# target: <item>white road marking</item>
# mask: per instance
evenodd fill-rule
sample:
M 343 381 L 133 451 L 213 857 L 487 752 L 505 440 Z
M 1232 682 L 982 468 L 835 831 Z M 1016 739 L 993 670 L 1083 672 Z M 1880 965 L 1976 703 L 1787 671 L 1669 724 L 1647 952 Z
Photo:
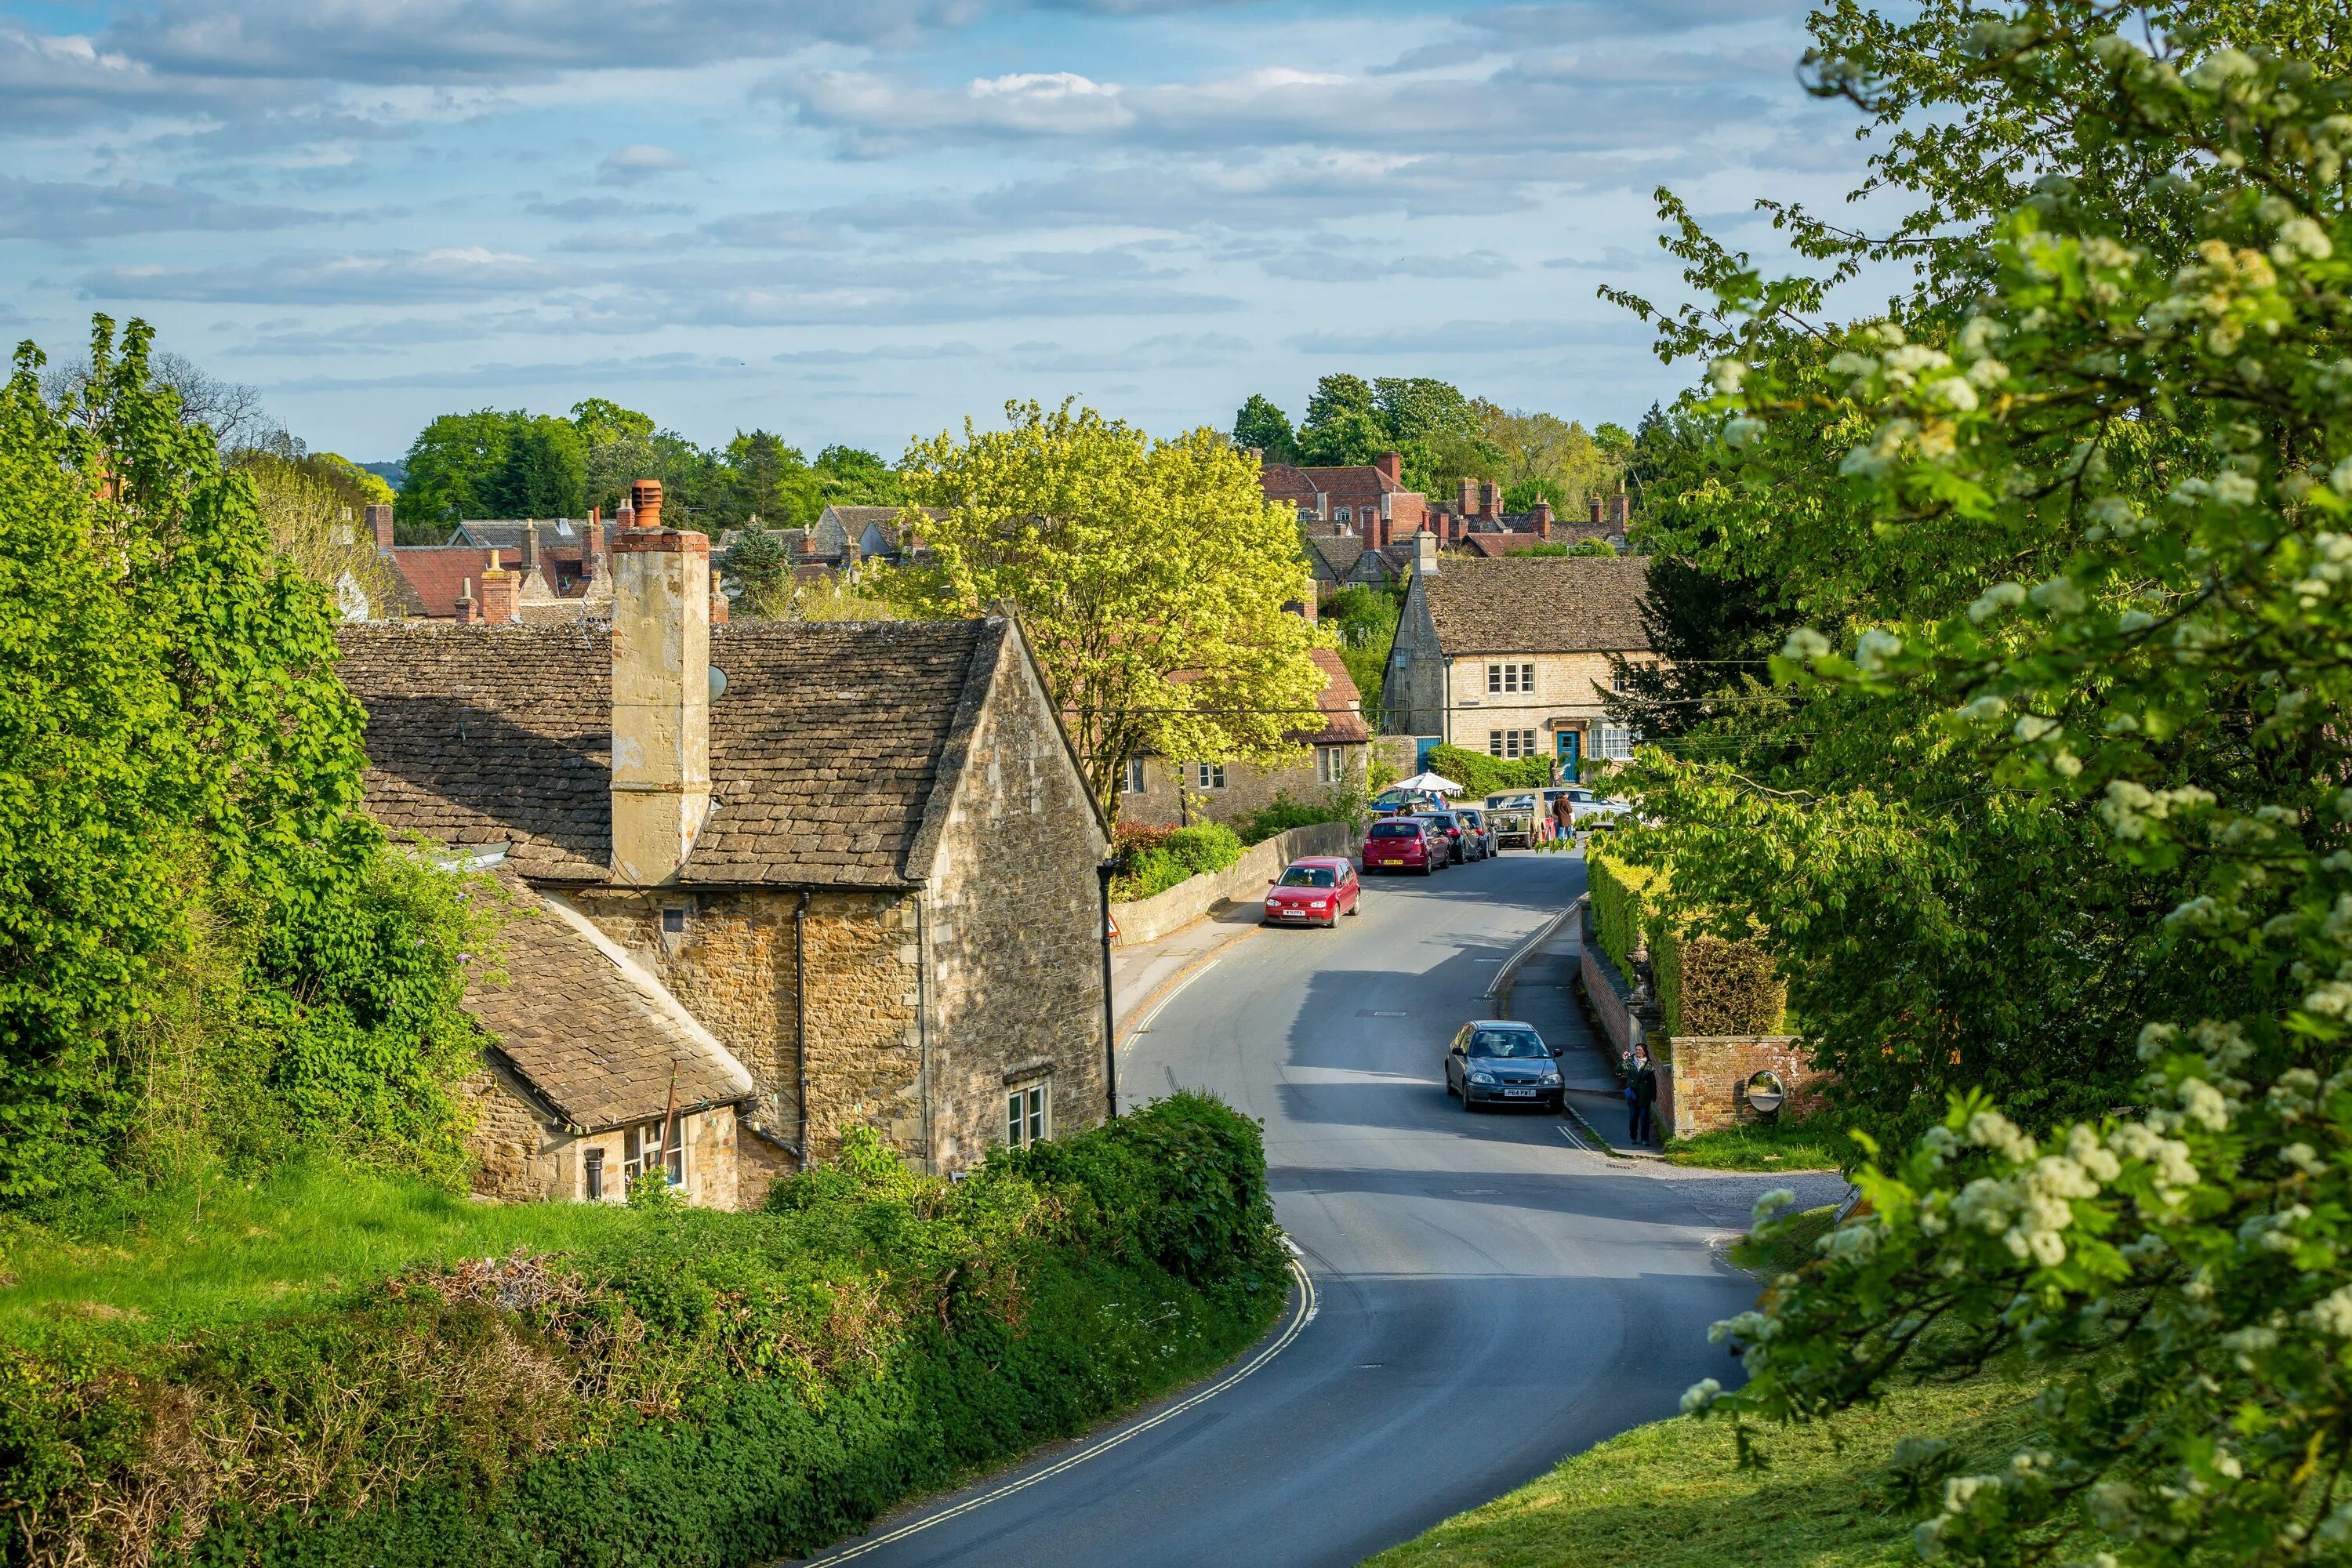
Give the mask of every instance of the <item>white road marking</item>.
M 1219 963 L 1221 959 L 1212 959 L 1186 976 L 1162 996 L 1142 1021 L 1129 1031 L 1129 1037 L 1149 1031 L 1160 1014 L 1174 998 Z
M 877 1537 L 829 1554 L 807 1560 L 806 1568 L 848 1561 L 1009 1497 L 1108 1451 L 1191 1410 L 1245 1379 L 1283 1352 L 1316 1317 L 1319 1306 L 1312 1279 L 1294 1257 L 1289 1266 L 1300 1289 L 1300 1309 L 1276 1341 L 1225 1377 L 1150 1417 L 1018 1480 Z

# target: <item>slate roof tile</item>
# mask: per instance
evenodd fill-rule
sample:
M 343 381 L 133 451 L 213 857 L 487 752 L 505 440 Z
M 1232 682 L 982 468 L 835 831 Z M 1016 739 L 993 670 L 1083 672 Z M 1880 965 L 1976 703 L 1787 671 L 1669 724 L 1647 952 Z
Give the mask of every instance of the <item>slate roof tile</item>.
M 1447 656 L 1483 652 L 1627 652 L 1646 650 L 1650 644 L 1639 613 L 1646 584 L 1646 558 L 1514 557 L 1492 560 L 1466 556 L 1447 558 L 1438 573 L 1425 579 L 1424 591 L 1440 645 Z

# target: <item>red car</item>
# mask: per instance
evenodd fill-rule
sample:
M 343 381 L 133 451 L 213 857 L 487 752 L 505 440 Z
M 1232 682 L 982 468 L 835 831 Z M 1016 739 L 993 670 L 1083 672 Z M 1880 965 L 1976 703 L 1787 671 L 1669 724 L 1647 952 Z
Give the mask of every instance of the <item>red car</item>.
M 1432 835 L 1434 830 L 1421 818 L 1406 816 L 1381 819 L 1370 825 L 1362 850 L 1363 866 L 1367 873 L 1375 869 L 1412 870 L 1425 876 L 1447 862 L 1451 852 L 1441 845 L 1433 847 Z
M 1264 924 L 1319 924 L 1335 927 L 1339 916 L 1358 914 L 1361 884 L 1350 861 L 1343 858 L 1310 858 L 1294 861 L 1268 888 L 1265 901 Z

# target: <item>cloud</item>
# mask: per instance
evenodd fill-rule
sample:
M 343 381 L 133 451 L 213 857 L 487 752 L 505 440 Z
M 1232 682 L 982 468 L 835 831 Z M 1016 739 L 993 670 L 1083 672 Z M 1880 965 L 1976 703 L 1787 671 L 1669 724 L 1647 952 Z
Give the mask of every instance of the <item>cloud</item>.
M 1612 245 L 1605 247 L 1599 259 L 1589 259 L 1573 257 L 1561 257 L 1546 260 L 1542 265 L 1550 269 L 1619 270 L 1639 267 L 1643 259 L 1638 254 L 1624 247 Z
M 1469 279 L 1499 277 L 1517 269 L 1512 262 L 1491 249 L 1454 255 L 1421 254 L 1389 255 L 1360 241 L 1334 238 L 1312 248 L 1289 252 L 1265 259 L 1260 265 L 1271 276 L 1309 281 L 1336 282 L 1374 281 L 1404 277 Z
M 118 266 L 87 277 L 79 286 L 82 298 L 273 304 L 366 304 L 430 300 L 459 301 L 548 288 L 563 280 L 559 271 L 528 257 L 474 245 L 403 252 L 285 255 L 202 268 L 177 268 L 151 265 Z
M 1214 368 L 1226 365 L 1256 347 L 1250 339 L 1222 333 L 1172 333 L 1155 335 L 1115 351 L 1070 351 L 1056 342 L 1028 342 L 1014 344 L 1009 355 L 1014 367 L 1026 374 L 1082 374 Z
M 0 175 L 0 237 L 37 239 L 66 247 L 98 238 L 142 234 L 199 231 L 248 232 L 333 221 L 332 215 L 289 206 L 236 203 L 177 186 L 128 179 L 107 184 L 74 182 L 41 182 Z
M 689 205 L 674 203 L 653 203 L 616 196 L 585 196 L 554 200 L 540 199 L 525 203 L 521 210 L 532 216 L 550 217 L 562 222 L 591 223 L 623 217 L 658 216 L 689 216 L 694 210 Z
M 600 184 L 614 185 L 633 184 L 667 174 L 682 171 L 689 166 L 682 156 L 670 149 L 656 145 L 640 143 L 623 147 L 607 155 L 599 165 L 598 180 Z
M 688 381 L 755 374 L 739 358 L 666 352 L 656 354 L 582 361 L 515 363 L 494 362 L 374 377 L 321 375 L 286 379 L 270 384 L 270 390 L 289 393 L 313 393 L 405 388 L 487 388 L 558 385 L 611 386 L 624 382 Z
M 961 339 L 942 343 L 908 345 L 881 345 L 852 350 L 837 349 L 787 351 L 772 355 L 772 363 L 793 365 L 838 365 L 904 361 L 921 362 L 977 357 L 983 352 L 976 345 Z
M 1363 356 L 1412 353 L 1492 353 L 1580 345 L 1622 338 L 1615 322 L 1573 322 L 1552 320 L 1491 321 L 1456 320 L 1435 326 L 1325 331 L 1297 334 L 1284 340 L 1286 345 L 1306 353 L 1323 356 Z

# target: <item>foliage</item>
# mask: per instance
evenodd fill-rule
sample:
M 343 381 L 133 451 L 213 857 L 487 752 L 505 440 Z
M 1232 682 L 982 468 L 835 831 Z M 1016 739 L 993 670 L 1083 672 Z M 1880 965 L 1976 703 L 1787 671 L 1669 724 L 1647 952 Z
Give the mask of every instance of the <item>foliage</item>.
M 1358 689 L 1360 711 L 1367 716 L 1379 715 L 1386 668 L 1401 618 L 1404 595 L 1402 590 L 1357 584 L 1341 589 L 1319 608 L 1323 623 L 1339 636 L 1340 660 Z
M 245 1161 L 311 1140 L 450 1173 L 457 1116 L 446 1089 L 471 1055 L 457 1002 L 466 954 L 483 954 L 493 918 L 457 884 L 394 855 L 360 810 L 363 715 L 335 679 L 334 611 L 327 592 L 276 552 L 248 475 L 224 468 L 208 428 L 182 423 L 175 395 L 147 373 L 148 329 L 134 321 L 121 337 L 100 317 L 84 388 L 59 408 L 44 403 L 29 343 L 0 403 L 0 1206 L 54 1205 L 121 1176 L 182 1179 L 219 1156 Z
M 1733 340 L 1715 378 L 1727 490 L 1773 491 L 1793 525 L 1757 552 L 1816 551 L 1832 531 L 1854 544 L 1795 601 L 1839 636 L 1801 626 L 1781 659 L 1816 759 L 1834 758 L 1845 785 L 1831 796 L 1652 761 L 1646 790 L 1677 899 L 1728 896 L 1839 971 L 1845 1070 L 1874 1079 L 1882 1140 L 1858 1178 L 1872 1206 L 1728 1331 L 1745 1344 L 1749 1382 L 1735 1395 L 1702 1384 L 1688 1404 L 1763 1421 L 1812 1418 L 1871 1397 L 1906 1370 L 1979 1367 L 1999 1357 L 2052 1369 L 2030 1439 L 2000 1467 L 1923 1462 L 1921 1546 L 1957 1563 L 2336 1561 L 2352 1531 L 2344 1473 L 2352 1298 L 2341 1263 L 2352 1170 L 2352 1076 L 2339 1072 L 2352 994 L 2352 773 L 2339 717 L 2352 696 L 2352 627 L 2336 602 L 2352 578 L 2352 415 L 2342 351 L 2352 266 L 2344 174 L 2352 113 L 2339 60 L 2275 54 L 2341 19 L 2288 4 L 2165 10 L 2150 31 L 2109 7 L 2048 3 L 1975 24 L 1968 59 L 1939 45 L 1937 90 L 1996 119 L 2030 107 L 2029 143 L 2061 166 L 2012 212 L 1943 246 L 1908 320 L 1798 332 L 1788 324 L 1820 302 L 1815 280 L 1765 285 L 1737 265 L 1714 272 L 1715 304 L 1665 328 Z M 1890 35 L 1821 66 L 1824 88 L 1899 114 L 1921 99 L 1914 39 Z M 1898 1142 L 1910 1107 L 1969 1079 L 1937 1124 Z M 2019 1000 L 2010 1019 L 1975 993 L 1996 984 Z M 1915 151 L 1962 135 L 1948 110 Z
M 1259 449 L 1265 464 L 1297 461 L 1297 447 L 1290 420 L 1283 410 L 1261 395 L 1254 395 L 1236 411 L 1233 435 L 1234 445 L 1244 450 Z
M 1633 953 L 1643 944 L 1648 919 L 1643 893 L 1658 880 L 1655 874 L 1598 853 L 1588 852 L 1586 866 L 1589 898 L 1601 946 L 1631 983 Z
M 1335 789 L 1332 797 L 1318 803 L 1297 801 L 1282 791 L 1258 811 L 1234 818 L 1230 825 L 1244 846 L 1253 846 L 1295 828 L 1343 820 L 1354 820 L 1360 813 L 1360 806 Z
M 330 589 L 345 613 L 365 615 L 366 609 L 390 603 L 394 568 L 383 556 L 360 509 L 372 502 L 365 499 L 377 490 L 388 500 L 392 492 L 371 474 L 359 476 L 373 484 L 363 486 L 347 476 L 358 472 L 330 454 L 292 458 L 257 451 L 237 454 L 234 466 L 252 483 L 256 506 L 268 525 L 274 548 L 308 581 Z
M 829 573 L 814 582 L 794 584 L 781 611 L 786 617 L 807 621 L 878 621 L 902 618 L 898 607 L 875 584 L 882 576 L 881 569 L 869 569 L 865 578 L 856 583 L 841 573 Z
M 1557 514 L 1569 521 L 1581 521 L 1587 514 L 1591 498 L 1613 491 L 1624 464 L 1624 452 L 1602 444 L 1601 430 L 1622 430 L 1606 424 L 1589 433 L 1581 424 L 1542 412 L 1507 409 L 1482 400 L 1474 405 L 1484 439 L 1500 454 L 1503 462 L 1495 476 L 1505 481 L 1507 510 L 1528 510 L 1538 494 L 1550 501 Z
M 1568 557 L 1596 557 L 1613 558 L 1618 552 L 1604 540 L 1589 539 L 1573 542 L 1553 542 L 1513 549 L 1507 552 L 1509 556 L 1561 558 Z
M 1907 1463 L 1918 1446 L 1936 1444 L 1953 1464 L 1980 1464 L 2002 1458 L 2026 1430 L 2033 1388 L 1990 1373 L 1955 1384 L 1907 1384 L 1889 1389 L 1884 1402 L 1773 1439 L 1769 1468 L 1741 1468 L 1734 1433 L 1682 1417 L 1642 1425 L 1569 1458 L 1532 1482 L 1370 1560 L 1366 1568 L 1877 1568 L 1915 1559 L 1898 1503 L 1911 1493 L 1916 1467 Z
M 1679 930 L 1668 918 L 1654 918 L 1648 931 L 1657 1001 L 1668 1036 L 1716 1037 L 1777 1034 L 1782 1031 L 1787 993 L 1769 953 L 1759 942 Z
M 1860 1161 L 1860 1152 L 1836 1117 L 1823 1114 L 1798 1120 L 1784 1112 L 1770 1120 L 1750 1121 L 1686 1138 L 1668 1137 L 1664 1156 L 1671 1163 L 1696 1168 L 1759 1172 L 1832 1169 Z M 1802 1237 L 1801 1245 L 1811 1246 L 1811 1236 Z
M 720 563 L 725 581 L 742 589 L 745 611 L 761 615 L 773 614 L 775 606 L 788 598 L 793 586 L 793 565 L 782 541 L 772 531 L 758 523 L 745 523 Z
M 1226 869 L 1239 860 L 1244 842 L 1231 826 L 1213 822 L 1171 828 L 1121 825 L 1117 831 L 1114 851 L 1125 863 L 1111 883 L 1111 895 L 1115 901 L 1132 901 L 1156 895 L 1195 876 Z
M 1539 756 L 1508 761 L 1449 744 L 1433 747 L 1426 756 L 1426 769 L 1465 786 L 1463 799 L 1475 802 L 1500 790 L 1547 787 L 1553 782 L 1551 759 Z
M 1378 415 L 1372 384 L 1351 374 L 1333 373 L 1320 378 L 1297 430 L 1297 440 L 1302 461 L 1314 466 L 1367 465 L 1391 446 L 1391 435 Z
M 396 499 L 396 519 L 401 522 L 450 524 L 461 519 L 583 516 L 588 447 L 569 419 L 484 409 L 439 416 L 421 430 L 406 455 L 406 479 Z
M 848 1141 L 841 1162 L 780 1184 L 763 1214 L 557 1206 L 509 1212 L 499 1228 L 540 1228 L 569 1247 L 485 1257 L 448 1246 L 436 1261 L 345 1287 L 310 1279 L 283 1305 L 163 1331 L 127 1315 L 88 1314 L 0 1353 L 0 1443 L 8 1560 L 213 1563 L 604 1561 L 614 1542 L 634 1542 L 644 1563 L 746 1563 L 801 1554 L 861 1525 L 900 1498 L 1096 1420 L 1211 1366 L 1254 1338 L 1283 1302 L 1283 1270 L 1255 1126 L 1213 1101 L 1184 1095 L 1077 1138 L 999 1154 L 964 1184 L 911 1174 L 871 1135 Z M 451 1236 L 488 1222 L 451 1214 Z
M 947 433 L 909 447 L 902 478 L 910 504 L 943 509 L 941 517 L 904 516 L 928 544 L 929 555 L 880 576 L 880 591 L 906 613 L 927 617 L 979 615 L 1003 600 L 1016 607 L 1098 803 L 1115 823 L 1127 760 L 1142 753 L 1210 761 L 1284 761 L 1297 750 L 1286 736 L 1314 707 L 1325 677 L 1307 653 L 1318 641 L 1318 628 L 1281 608 L 1314 592 L 1292 516 L 1265 500 L 1252 464 L 1219 434 L 1204 428 L 1165 441 L 1067 403 L 1052 411 L 1016 402 L 1006 406 L 1009 429 L 980 433 L 968 421 L 961 442 Z
M 1503 504 L 1506 511 L 1521 512 L 1531 510 L 1538 500 L 1549 502 L 1557 516 L 1573 516 L 1568 486 L 1559 479 L 1547 475 L 1514 480 L 1504 492 Z

